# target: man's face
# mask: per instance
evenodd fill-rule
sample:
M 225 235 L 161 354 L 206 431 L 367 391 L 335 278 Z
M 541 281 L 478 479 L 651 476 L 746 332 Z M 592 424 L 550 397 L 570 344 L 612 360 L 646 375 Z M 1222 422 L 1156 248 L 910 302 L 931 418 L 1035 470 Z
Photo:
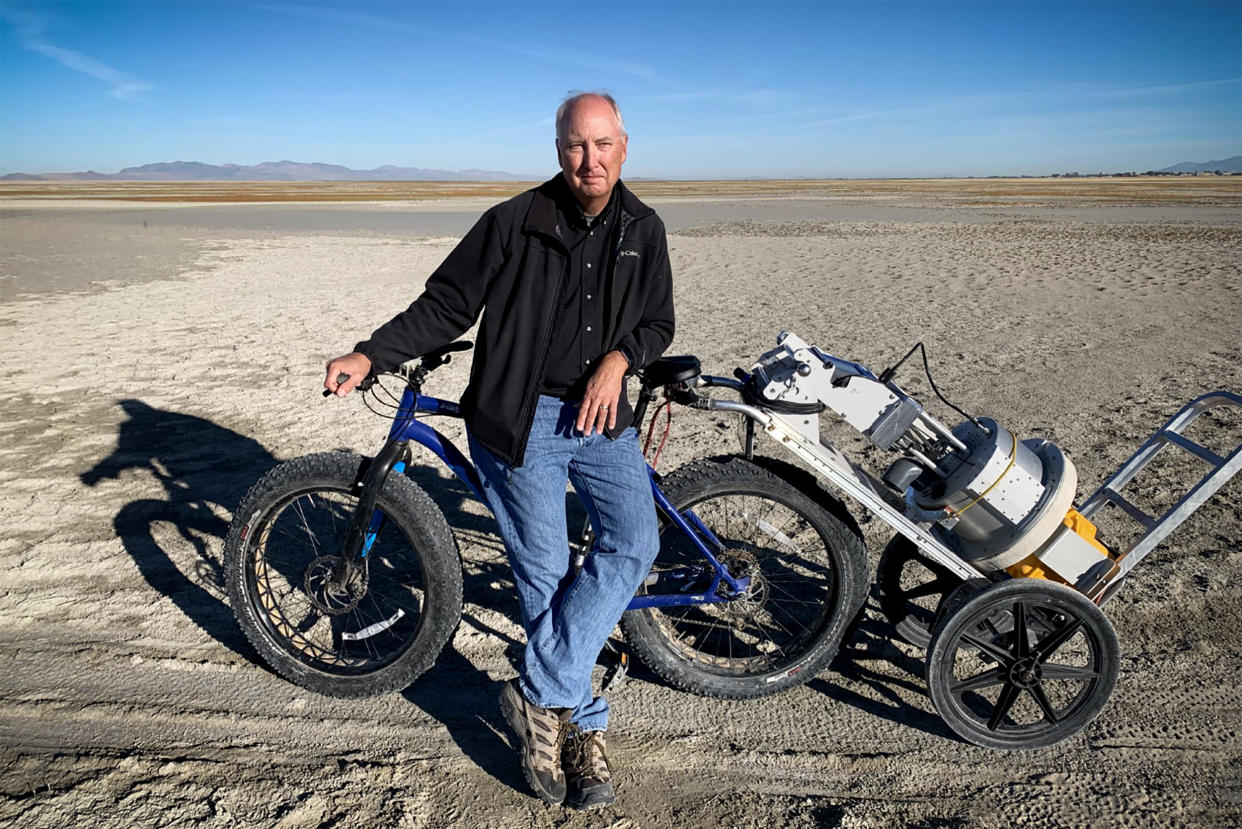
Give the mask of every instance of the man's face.
M 558 157 L 565 179 L 580 205 L 589 213 L 597 213 L 604 208 L 620 175 L 627 151 L 627 138 L 622 132 L 610 104 L 603 99 L 587 98 L 582 100 L 568 113 L 563 134 L 557 139 Z

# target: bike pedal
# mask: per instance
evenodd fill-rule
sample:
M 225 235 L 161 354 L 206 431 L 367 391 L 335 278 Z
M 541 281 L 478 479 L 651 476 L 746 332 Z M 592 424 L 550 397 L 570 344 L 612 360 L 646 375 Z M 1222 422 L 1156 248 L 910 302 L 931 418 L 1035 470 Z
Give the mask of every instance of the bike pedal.
M 604 692 L 610 692 L 620 687 L 628 674 L 629 661 L 628 654 L 621 653 L 616 661 L 606 669 L 601 684 L 601 690 Z
M 599 657 L 605 661 L 605 669 L 601 681 L 601 692 L 605 693 L 620 687 L 628 674 L 629 662 L 629 654 L 622 650 L 609 639 Z

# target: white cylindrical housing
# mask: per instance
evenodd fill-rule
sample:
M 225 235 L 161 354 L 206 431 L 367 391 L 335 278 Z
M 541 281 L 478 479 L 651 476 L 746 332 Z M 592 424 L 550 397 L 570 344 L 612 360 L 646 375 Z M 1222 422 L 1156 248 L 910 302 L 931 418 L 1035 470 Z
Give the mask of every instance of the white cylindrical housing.
M 956 520 L 951 529 L 935 528 L 947 544 L 964 559 L 985 571 L 1001 569 L 1022 559 L 1046 542 L 1072 504 L 1077 482 L 1073 465 L 1053 444 L 1040 440 L 1017 441 L 1013 434 L 988 418 L 979 418 L 986 431 L 967 421 L 952 431 L 970 448 L 970 456 L 955 467 L 937 490 L 917 499 L 918 506 L 930 510 L 949 509 Z

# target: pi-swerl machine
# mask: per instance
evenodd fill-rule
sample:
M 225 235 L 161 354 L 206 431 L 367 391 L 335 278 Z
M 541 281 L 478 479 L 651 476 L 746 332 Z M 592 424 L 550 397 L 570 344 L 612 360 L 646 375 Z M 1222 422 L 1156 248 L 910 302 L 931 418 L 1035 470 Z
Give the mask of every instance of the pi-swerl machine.
M 777 347 L 759 357 L 745 385 L 745 401 L 764 415 L 750 420 L 897 532 L 881 561 L 879 575 L 883 611 L 905 639 L 928 648 L 928 685 L 938 712 L 958 734 L 977 744 L 998 748 L 1027 748 L 1053 743 L 1081 729 L 1102 710 L 1116 680 L 1119 654 L 1115 631 L 1098 607 L 1119 587 L 1126 573 L 1242 468 L 1242 446 L 1222 455 L 1183 436 L 1186 429 L 1203 411 L 1222 406 L 1242 408 L 1242 397 L 1224 390 L 1203 396 L 1186 405 L 1080 506 L 1074 507 L 1078 477 L 1073 464 L 1051 441 L 1020 438 L 992 419 L 968 417 L 949 429 L 892 381 L 893 368 L 878 377 L 864 366 L 832 356 L 789 333 L 780 334 Z M 1163 515 L 1150 516 L 1124 497 L 1122 489 L 1165 448 L 1170 446 L 1188 452 L 1209 467 L 1205 475 Z M 832 411 L 879 448 L 896 456 L 878 479 L 820 438 L 819 413 Z M 1110 549 L 1098 540 L 1092 518 L 1109 503 L 1142 525 L 1142 535 L 1124 550 Z

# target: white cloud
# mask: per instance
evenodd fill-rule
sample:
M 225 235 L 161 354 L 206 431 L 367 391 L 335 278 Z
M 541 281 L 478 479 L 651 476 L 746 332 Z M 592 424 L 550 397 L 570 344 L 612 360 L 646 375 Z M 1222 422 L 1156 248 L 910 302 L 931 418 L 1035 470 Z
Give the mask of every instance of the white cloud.
M 1107 87 L 1094 90 L 1088 93 L 1099 97 L 1141 97 L 1153 95 L 1186 93 L 1197 90 L 1233 85 L 1242 84 L 1242 77 L 1169 84 L 1158 84 L 1152 85 Z
M 255 8 L 263 11 L 314 18 L 336 22 L 340 22 L 413 32 L 424 32 L 428 30 L 399 21 L 371 14 L 345 11 L 337 9 L 289 4 L 256 4 Z
M 107 94 L 122 100 L 132 101 L 138 99 L 141 93 L 156 88 L 151 84 L 140 80 L 132 75 L 82 53 L 48 42 L 43 35 L 48 23 L 44 17 L 15 9 L 0 10 L 0 16 L 12 23 L 16 28 L 21 45 L 26 49 L 52 59 L 67 68 L 100 80 L 109 86 Z
M 659 94 L 651 96 L 653 100 L 677 103 L 701 101 L 714 101 L 735 104 L 762 106 L 784 105 L 797 96 L 793 92 L 762 88 L 743 92 L 714 89 L 700 90 L 678 93 Z
M 586 69 L 630 75 L 648 80 L 656 80 L 656 70 L 649 65 L 625 61 L 614 60 L 601 56 L 552 50 L 533 49 L 505 41 L 486 38 L 455 32 L 437 32 L 398 20 L 374 15 L 313 6 L 278 4 L 257 4 L 256 8 L 265 11 L 382 28 L 393 30 L 424 33 L 429 35 L 454 37 L 461 41 L 517 54 L 541 60 L 571 65 Z

